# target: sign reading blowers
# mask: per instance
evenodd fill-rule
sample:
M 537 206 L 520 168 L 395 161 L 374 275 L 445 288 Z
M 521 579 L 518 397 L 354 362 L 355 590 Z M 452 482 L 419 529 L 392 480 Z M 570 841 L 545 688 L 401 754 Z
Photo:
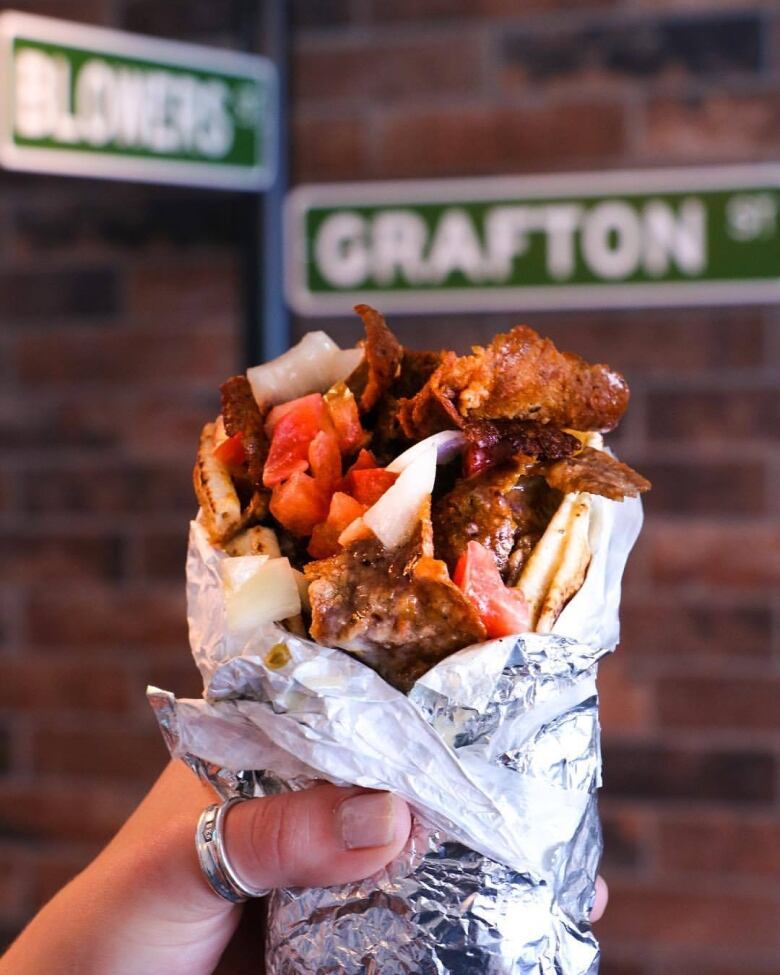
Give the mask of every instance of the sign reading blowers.
M 343 314 L 357 301 L 372 301 L 385 312 L 443 312 L 635 306 L 751 303 L 780 300 L 780 165 L 572 174 L 524 178 L 495 178 L 313 185 L 296 188 L 287 199 L 287 293 L 291 306 L 302 315 Z
M 0 163 L 9 169 L 256 191 L 268 188 L 274 177 L 276 114 L 275 66 L 267 58 L 200 46 L 176 43 L 13 12 L 0 13 Z

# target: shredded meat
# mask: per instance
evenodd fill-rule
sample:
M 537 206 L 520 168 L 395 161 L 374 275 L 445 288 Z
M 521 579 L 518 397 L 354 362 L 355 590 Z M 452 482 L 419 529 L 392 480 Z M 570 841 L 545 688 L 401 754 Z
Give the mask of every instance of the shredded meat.
M 485 469 L 519 454 L 529 455 L 544 460 L 556 460 L 570 455 L 580 446 L 577 438 L 550 425 L 543 425 L 535 421 L 501 420 L 472 420 L 465 423 L 464 432 L 469 441 L 466 463 L 467 470 L 475 472 Z
M 376 407 L 373 427 L 372 450 L 383 463 L 388 462 L 405 448 L 409 443 L 399 422 L 399 400 L 416 395 L 441 362 L 443 352 L 419 351 L 404 349 L 399 374 L 385 395 L 381 397 Z
M 477 541 L 493 553 L 500 571 L 505 570 L 514 545 L 518 526 L 509 498 L 523 470 L 534 462 L 532 457 L 524 457 L 513 463 L 506 464 L 458 481 L 453 489 L 434 505 L 432 516 L 436 554 L 446 562 L 451 572 L 460 556 L 464 552 L 469 541 Z
M 397 397 L 410 397 L 416 395 L 439 366 L 444 356 L 443 352 L 404 349 L 399 374 L 392 387 L 392 393 Z
M 628 403 L 628 387 L 622 376 L 605 365 L 591 365 L 577 355 L 559 352 L 550 340 L 544 339 L 527 326 L 517 326 L 508 333 L 498 334 L 487 348 L 475 346 L 472 355 L 460 357 L 448 353 L 418 395 L 401 405 L 400 423 L 408 437 L 424 437 L 447 427 L 463 426 L 463 419 L 507 419 L 534 420 L 557 427 L 607 431 L 616 426 Z
M 362 411 L 367 412 L 373 409 L 388 390 L 397 376 L 404 352 L 403 348 L 388 327 L 383 316 L 371 306 L 360 304 L 354 307 L 362 320 L 366 334 L 364 359 L 346 382 L 358 401 Z
M 627 465 L 622 463 L 603 451 L 585 447 L 577 454 L 541 467 L 541 471 L 550 486 L 564 493 L 585 492 L 604 496 L 613 500 L 621 500 L 626 497 L 635 497 L 650 488 L 650 482 L 640 475 Z
M 422 523 L 411 540 L 393 551 L 387 551 L 377 539 L 357 541 L 336 556 L 308 564 L 305 569 L 312 611 L 311 635 L 318 643 L 346 650 L 364 662 L 401 691 L 408 691 L 416 679 L 450 653 L 485 638 L 485 630 L 473 605 L 450 580 L 444 563 L 431 557 L 426 527 Z
M 234 376 L 220 386 L 223 420 L 228 436 L 233 436 L 240 433 L 247 460 L 249 478 L 255 491 L 266 494 L 263 484 L 263 468 L 268 451 L 268 441 L 264 428 L 264 416 L 255 400 L 249 383 L 245 376 Z

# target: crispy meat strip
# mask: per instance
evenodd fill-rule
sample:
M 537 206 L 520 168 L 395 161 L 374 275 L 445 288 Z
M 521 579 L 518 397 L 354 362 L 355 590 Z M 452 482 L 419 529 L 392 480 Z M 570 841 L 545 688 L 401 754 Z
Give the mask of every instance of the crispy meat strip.
M 550 340 L 544 339 L 528 326 L 517 326 L 509 332 L 497 335 L 488 347 L 475 346 L 471 356 L 448 355 L 419 394 L 401 406 L 401 424 L 408 437 L 426 436 L 447 426 L 462 426 L 463 419 L 508 419 L 533 420 L 556 427 L 608 431 L 616 426 L 628 403 L 628 387 L 622 376 L 605 365 L 591 365 L 577 355 L 559 352 Z
M 476 472 L 485 469 L 519 454 L 529 455 L 544 460 L 553 461 L 570 455 L 581 446 L 576 437 L 552 426 L 532 421 L 504 420 L 472 420 L 465 423 L 464 432 L 470 443 L 467 452 L 467 470 Z
M 613 500 L 621 500 L 626 497 L 635 497 L 651 487 L 650 482 L 627 465 L 617 460 L 606 452 L 585 446 L 578 454 L 540 467 L 541 472 L 550 486 L 564 493 L 579 492 L 586 492 L 603 496 Z
M 453 490 L 437 501 L 433 508 L 432 516 L 436 554 L 446 562 L 451 572 L 469 541 L 477 541 L 493 552 L 500 572 L 505 570 L 514 545 L 518 526 L 509 497 L 524 469 L 534 463 L 533 458 L 525 457 L 458 481 Z
M 425 384 L 440 363 L 444 353 L 404 349 L 399 374 L 389 389 L 380 399 L 375 410 L 372 435 L 372 449 L 382 462 L 388 462 L 401 451 L 409 442 L 402 429 L 399 420 L 399 399 L 415 396 Z
M 421 439 L 443 430 L 462 427 L 464 421 L 457 409 L 452 391 L 443 381 L 455 370 L 459 359 L 454 352 L 445 352 L 440 364 L 420 391 L 412 397 L 400 400 L 398 406 L 398 420 L 405 437 L 411 440 Z
M 263 484 L 263 468 L 268 452 L 268 441 L 264 428 L 264 415 L 268 410 L 261 411 L 256 402 L 246 376 L 234 376 L 220 386 L 223 420 L 228 437 L 240 433 L 247 460 L 250 481 L 256 491 L 266 493 Z
M 355 309 L 362 319 L 366 334 L 364 359 L 347 381 L 363 412 L 370 412 L 388 390 L 397 376 L 403 353 L 403 348 L 388 327 L 384 318 L 376 309 L 364 304 L 358 304 Z
M 450 580 L 444 563 L 432 557 L 429 522 L 423 521 L 409 542 L 390 552 L 375 538 L 358 541 L 336 556 L 307 564 L 305 568 L 312 610 L 311 637 L 321 644 L 346 650 L 371 667 L 399 690 L 408 691 L 416 679 L 450 653 L 486 638 L 485 630 L 473 605 Z

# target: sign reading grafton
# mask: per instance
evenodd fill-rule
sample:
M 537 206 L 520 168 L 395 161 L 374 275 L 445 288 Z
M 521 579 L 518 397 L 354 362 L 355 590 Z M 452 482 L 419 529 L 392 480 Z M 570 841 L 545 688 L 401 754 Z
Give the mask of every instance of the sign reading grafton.
M 287 199 L 286 286 L 290 304 L 298 313 L 310 315 L 345 313 L 356 301 L 372 301 L 386 312 L 442 312 L 669 305 L 750 303 L 780 300 L 780 165 L 572 174 L 523 178 L 494 178 L 314 185 L 296 188 Z
M 13 12 L 0 13 L 0 163 L 10 169 L 233 189 L 260 190 L 272 183 L 275 154 L 275 69 L 268 59 L 246 54 L 160 40 Z

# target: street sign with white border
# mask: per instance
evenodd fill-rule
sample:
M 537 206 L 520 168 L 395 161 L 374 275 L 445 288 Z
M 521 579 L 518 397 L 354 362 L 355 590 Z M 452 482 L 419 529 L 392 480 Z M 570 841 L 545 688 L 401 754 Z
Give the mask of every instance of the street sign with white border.
M 292 190 L 286 201 L 286 294 L 292 309 L 303 315 L 345 314 L 358 301 L 374 302 L 384 312 L 404 313 L 493 311 L 757 303 L 780 301 L 780 164 L 558 174 L 537 176 L 304 185 Z
M 254 191 L 266 189 L 275 178 L 278 117 L 276 70 L 270 59 L 244 53 L 169 41 L 6 10 L 0 14 L 0 165 L 13 170 Z

